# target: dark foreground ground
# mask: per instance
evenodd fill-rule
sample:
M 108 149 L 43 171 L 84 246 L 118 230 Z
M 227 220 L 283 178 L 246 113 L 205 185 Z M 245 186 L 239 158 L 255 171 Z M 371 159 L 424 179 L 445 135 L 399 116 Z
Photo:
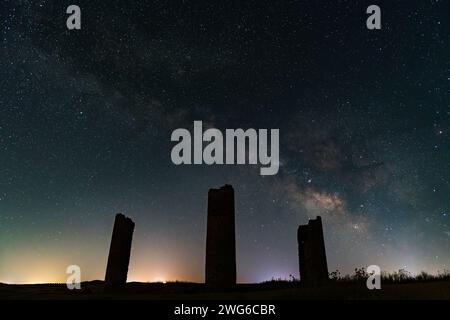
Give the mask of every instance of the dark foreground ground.
M 67 290 L 65 284 L 12 285 L 0 284 L 0 300 L 10 299 L 43 300 L 79 299 L 99 300 L 154 300 L 245 300 L 260 299 L 275 300 L 318 299 L 346 300 L 375 299 L 379 300 L 404 299 L 450 299 L 450 281 L 440 281 L 398 284 L 382 284 L 382 290 L 368 290 L 364 284 L 335 283 L 319 288 L 304 288 L 295 283 L 244 284 L 240 285 L 233 291 L 219 292 L 208 291 L 202 284 L 182 283 L 128 283 L 124 291 L 113 293 L 103 293 L 103 281 L 82 282 L 82 290 Z

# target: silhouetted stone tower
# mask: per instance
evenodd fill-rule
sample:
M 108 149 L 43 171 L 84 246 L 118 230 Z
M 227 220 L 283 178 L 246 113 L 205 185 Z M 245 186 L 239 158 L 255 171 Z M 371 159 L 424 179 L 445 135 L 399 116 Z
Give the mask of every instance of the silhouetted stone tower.
M 299 225 L 297 237 L 298 239 L 299 264 L 301 283 L 310 286 L 318 286 L 325 283 L 328 279 L 328 272 L 324 240 L 321 217 L 319 215 L 315 220 L 313 219 L 309 220 L 308 225 Z
M 206 285 L 215 288 L 228 288 L 233 287 L 236 283 L 236 260 L 235 237 L 235 220 L 234 191 L 231 185 L 226 185 L 218 189 L 210 189 L 208 193 L 207 239 L 206 242 L 206 255 L 205 278 Z
M 107 289 L 118 288 L 124 286 L 126 283 L 131 250 L 132 238 L 135 225 L 133 221 L 129 218 L 120 213 L 115 216 L 115 221 L 112 236 L 105 278 L 105 285 Z

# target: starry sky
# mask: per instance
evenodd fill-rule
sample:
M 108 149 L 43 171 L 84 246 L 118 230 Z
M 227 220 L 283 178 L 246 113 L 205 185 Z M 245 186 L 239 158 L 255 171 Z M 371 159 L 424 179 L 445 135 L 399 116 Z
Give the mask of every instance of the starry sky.
M 207 190 L 231 183 L 235 189 L 236 207 L 237 270 L 238 282 L 255 282 L 298 275 L 296 228 L 317 215 L 322 215 L 329 269 L 351 274 L 354 268 L 375 264 L 388 271 L 404 268 L 414 273 L 424 270 L 433 273 L 450 268 L 450 4 L 440 0 L 402 1 L 175 1 L 42 1 L 1 1 L 0 16 L 0 283 L 65 282 L 67 265 L 80 265 L 83 280 L 103 279 L 115 213 L 122 212 L 136 221 L 128 281 L 204 281 Z M 280 170 L 275 176 L 260 176 L 258 165 L 173 165 L 170 156 L 172 131 L 178 128 L 192 129 L 194 120 L 203 120 L 204 126 L 219 128 L 280 128 Z M 382 30 L 369 31 L 366 27 L 366 7 L 377 3 L 382 9 Z M 82 30 L 66 30 L 66 8 L 75 3 L 82 9 Z

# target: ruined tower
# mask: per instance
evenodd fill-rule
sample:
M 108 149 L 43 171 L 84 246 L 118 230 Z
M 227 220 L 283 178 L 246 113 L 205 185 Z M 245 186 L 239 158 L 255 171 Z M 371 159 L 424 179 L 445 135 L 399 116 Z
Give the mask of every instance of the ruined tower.
M 328 272 L 324 240 L 321 217 L 319 215 L 315 220 L 313 219 L 309 220 L 308 225 L 299 225 L 297 237 L 298 239 L 299 264 L 301 283 L 307 286 L 318 286 L 324 284 L 328 279 Z
M 107 289 L 123 287 L 126 283 L 131 250 L 132 238 L 135 225 L 133 221 L 129 218 L 120 213 L 115 216 L 115 221 L 112 236 L 110 247 L 105 278 L 105 285 Z
M 235 237 L 235 220 L 234 191 L 231 185 L 226 185 L 218 189 L 210 189 L 208 193 L 207 239 L 206 240 L 206 255 L 205 278 L 206 285 L 213 288 L 228 288 L 233 287 L 236 283 L 236 260 Z

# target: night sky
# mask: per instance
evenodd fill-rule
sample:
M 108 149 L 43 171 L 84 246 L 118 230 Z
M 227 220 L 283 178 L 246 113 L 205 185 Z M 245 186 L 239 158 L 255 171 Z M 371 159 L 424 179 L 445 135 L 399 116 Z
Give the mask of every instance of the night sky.
M 180 1 L 169 4 L 165 1 L 30 1 L 1 1 L 0 18 L 0 283 L 65 282 L 67 265 L 80 265 L 83 280 L 103 279 L 115 213 L 122 212 L 136 222 L 128 281 L 204 281 L 207 190 L 231 183 L 235 189 L 236 207 L 237 270 L 238 282 L 257 282 L 298 275 L 296 228 L 317 215 L 322 215 L 329 269 L 351 274 L 354 268 L 375 264 L 388 271 L 404 268 L 414 273 L 424 270 L 433 273 L 450 268 L 450 2 L 441 0 L 395 1 Z M 207 128 L 280 128 L 280 170 L 275 176 L 260 176 L 260 165 L 174 165 L 171 160 L 171 133 L 179 127 L 192 131 L 194 120 L 201 120 Z M 382 31 L 366 29 L 366 8 L 377 3 L 382 9 Z M 82 30 L 66 30 L 66 8 L 75 3 L 82 9 Z

